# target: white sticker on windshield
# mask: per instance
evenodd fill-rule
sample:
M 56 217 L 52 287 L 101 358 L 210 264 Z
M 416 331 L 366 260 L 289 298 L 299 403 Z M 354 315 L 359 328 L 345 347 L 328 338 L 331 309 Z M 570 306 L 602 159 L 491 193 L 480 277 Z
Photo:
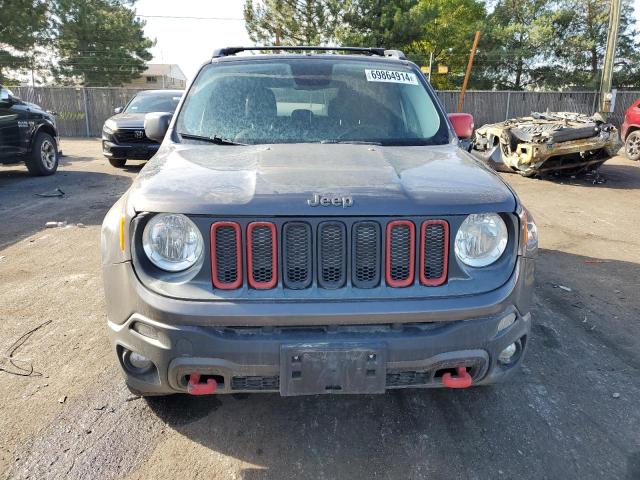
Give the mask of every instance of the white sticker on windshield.
M 416 75 L 410 72 L 393 71 L 387 70 L 379 70 L 365 69 L 367 81 L 372 82 L 381 82 L 400 83 L 418 85 L 418 81 Z

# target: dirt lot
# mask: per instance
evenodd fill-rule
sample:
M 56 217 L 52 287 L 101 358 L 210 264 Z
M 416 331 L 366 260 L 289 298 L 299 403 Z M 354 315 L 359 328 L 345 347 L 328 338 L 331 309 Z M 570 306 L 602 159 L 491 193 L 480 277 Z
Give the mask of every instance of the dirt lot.
M 303 398 L 257 395 L 193 398 L 179 396 L 146 401 L 131 396 L 125 388 L 107 340 L 99 254 L 99 224 L 110 205 L 127 189 L 140 166 L 115 171 L 100 155 L 99 142 L 91 140 L 64 140 L 65 157 L 57 176 L 31 179 L 23 166 L 0 166 L 0 370 L 0 477 L 44 479 L 172 478 L 315 479 L 348 478 L 547 478 L 640 479 L 640 171 L 640 164 L 617 157 L 600 170 L 608 182 L 597 185 L 581 179 L 536 180 L 504 175 L 537 218 L 541 236 L 532 340 L 523 371 L 508 385 L 459 391 L 400 391 L 381 396 L 328 396 Z M 5 358 L 10 348 L 23 334 L 49 320 L 15 351 L 21 369 L 33 365 L 34 375 L 24 376 Z M 41 198 L 34 194 L 51 192 L 58 187 L 66 193 L 65 198 Z M 46 221 L 67 221 L 68 228 L 43 229 Z

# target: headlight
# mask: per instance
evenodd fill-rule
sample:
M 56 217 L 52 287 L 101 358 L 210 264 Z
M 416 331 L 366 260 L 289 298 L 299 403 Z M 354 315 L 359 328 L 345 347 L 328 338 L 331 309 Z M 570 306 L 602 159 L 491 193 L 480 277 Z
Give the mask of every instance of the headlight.
M 117 129 L 117 125 L 113 120 L 109 119 L 105 122 L 105 123 L 103 127 L 103 133 L 104 133 L 108 135 L 112 135 Z
M 160 269 L 172 272 L 182 271 L 194 265 L 201 258 L 203 251 L 203 237 L 193 222 L 183 215 L 179 214 L 158 214 L 151 219 L 145 227 L 143 234 L 143 248 L 150 261 Z
M 498 260 L 504 251 L 508 242 L 508 234 L 506 225 L 499 215 L 492 213 L 486 214 L 472 214 L 467 217 L 457 232 L 455 242 L 455 254 L 464 264 L 474 267 L 483 267 L 491 264 Z

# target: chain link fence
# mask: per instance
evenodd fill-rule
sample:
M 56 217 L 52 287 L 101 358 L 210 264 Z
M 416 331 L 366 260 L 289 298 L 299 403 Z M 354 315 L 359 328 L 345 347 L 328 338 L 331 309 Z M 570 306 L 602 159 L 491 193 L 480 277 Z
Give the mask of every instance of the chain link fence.
M 113 115 L 114 108 L 124 106 L 140 89 L 116 88 L 45 87 L 13 87 L 13 92 L 24 100 L 37 104 L 48 110 L 56 112 L 60 136 L 81 137 L 100 137 L 104 121 Z M 473 114 L 476 126 L 503 121 L 508 118 L 528 115 L 533 111 L 541 112 L 550 111 L 567 111 L 591 114 L 598 108 L 598 92 L 533 92 L 511 91 L 468 91 L 465 96 L 463 111 Z M 612 122 L 619 127 L 622 122 L 626 110 L 640 95 L 640 91 L 619 91 L 616 98 L 615 111 L 612 117 Z M 459 91 L 439 91 L 439 97 L 448 112 L 456 111 Z

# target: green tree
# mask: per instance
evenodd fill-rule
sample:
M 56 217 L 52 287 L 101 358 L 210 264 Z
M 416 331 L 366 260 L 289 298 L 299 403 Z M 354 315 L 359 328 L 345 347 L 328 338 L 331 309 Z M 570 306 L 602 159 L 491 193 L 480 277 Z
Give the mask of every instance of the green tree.
M 334 38 L 334 32 L 338 16 L 339 2 L 316 0 L 259 0 L 255 2 L 251 0 L 246 0 L 244 8 L 244 14 L 246 29 L 252 41 L 262 45 L 285 45 L 289 46 L 302 45 L 322 45 L 331 42 Z
M 507 89 L 520 90 L 538 86 L 557 73 L 549 66 L 549 57 L 553 40 L 556 34 L 553 27 L 553 2 L 549 0 L 498 0 L 492 13 L 488 16 L 481 40 L 476 64 L 478 72 L 492 86 L 499 89 Z
M 607 39 L 609 16 L 609 3 L 601 0 L 561 0 L 554 19 L 554 29 L 557 33 L 554 44 L 554 53 L 558 70 L 562 70 L 562 77 L 556 79 L 554 86 L 570 86 L 591 89 L 598 89 L 601 81 L 601 71 Z M 640 43 L 638 39 L 638 33 L 635 29 L 633 5 L 631 0 L 623 0 L 620 21 L 616 54 L 616 68 L 614 72 L 614 87 L 631 87 L 640 85 Z
M 14 82 L 9 76 L 10 72 L 22 70 L 32 67 L 34 63 L 34 48 L 38 45 L 44 43 L 47 27 L 47 3 L 42 0 L 0 0 L 0 83 L 10 83 Z
M 54 11 L 57 38 L 56 45 L 59 61 L 54 71 L 56 78 L 63 83 L 79 83 L 86 86 L 119 86 L 136 78 L 145 70 L 146 61 L 151 60 L 152 56 L 149 50 L 153 45 L 152 41 L 145 37 L 143 30 L 144 22 L 136 19 L 135 12 L 128 6 L 134 4 L 135 0 L 126 2 L 121 0 L 57 0 Z
M 343 24 L 337 35 L 341 43 L 360 46 L 369 46 L 402 49 L 408 57 L 419 65 L 428 65 L 432 52 L 434 71 L 438 64 L 447 66 L 450 72 L 445 75 L 432 74 L 432 82 L 436 88 L 452 88 L 461 84 L 475 30 L 480 27 L 486 16 L 484 2 L 480 0 L 395 0 L 391 1 L 367 0 L 352 0 L 344 3 Z
M 416 32 L 416 37 L 403 47 L 406 54 L 414 61 L 420 65 L 429 65 L 430 57 L 433 52 L 433 65 L 443 65 L 448 67 L 447 75 L 432 74 L 432 83 L 436 88 L 443 89 L 459 87 L 462 83 L 470 50 L 473 42 L 475 31 L 481 28 L 487 15 L 484 3 L 477 0 L 421 0 L 409 12 L 412 24 L 412 31 Z
M 337 31 L 337 38 L 343 45 L 370 47 L 384 47 L 390 49 L 400 49 L 419 36 L 418 22 L 413 19 L 410 14 L 411 9 L 418 4 L 418 0 L 348 0 L 344 2 L 338 2 L 341 6 L 341 17 L 342 23 Z

